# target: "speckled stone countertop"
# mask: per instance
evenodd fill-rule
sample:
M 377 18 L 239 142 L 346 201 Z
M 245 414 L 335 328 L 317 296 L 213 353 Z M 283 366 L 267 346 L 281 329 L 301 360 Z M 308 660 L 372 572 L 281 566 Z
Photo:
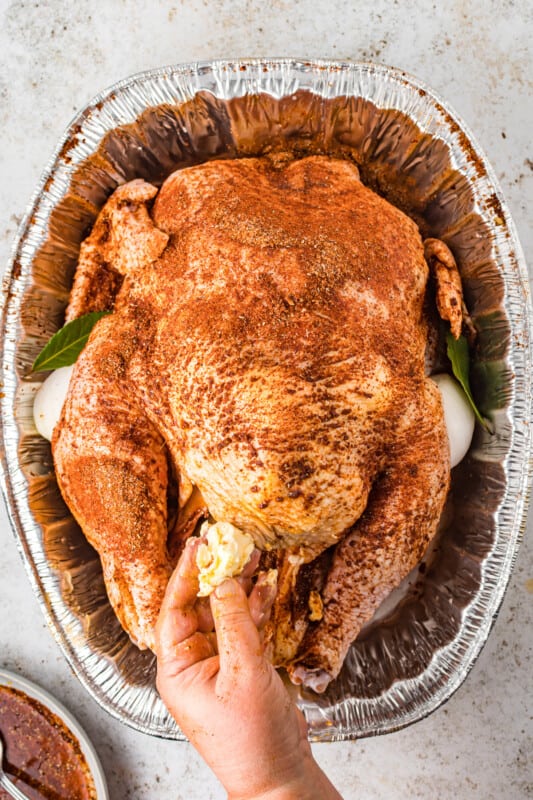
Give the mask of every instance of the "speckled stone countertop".
M 446 99 L 472 129 L 496 171 L 518 230 L 527 259 L 532 250 L 531 207 L 533 203 L 533 6 L 529 0 L 446 0 L 437 4 L 420 0 L 272 0 L 268 3 L 251 0 L 154 0 L 147 4 L 132 0 L 49 0 L 42 2 L 0 0 L 0 270 L 4 270 L 17 228 L 40 173 L 73 114 L 101 89 L 136 71 L 177 62 L 226 57 L 282 55 L 376 61 L 402 68 L 421 78 Z M 450 800 L 519 800 L 533 796 L 533 524 L 530 520 L 503 606 L 488 642 L 465 684 L 444 707 L 427 719 L 397 734 L 354 742 L 314 746 L 315 756 L 347 800 L 405 800 L 411 798 Z M 19 557 L 4 507 L 0 501 L 0 667 L 14 670 L 46 687 L 68 706 L 92 738 L 106 771 L 112 800 L 220 800 L 226 794 L 189 744 L 153 739 L 118 723 L 97 706 L 74 677 L 47 627 Z

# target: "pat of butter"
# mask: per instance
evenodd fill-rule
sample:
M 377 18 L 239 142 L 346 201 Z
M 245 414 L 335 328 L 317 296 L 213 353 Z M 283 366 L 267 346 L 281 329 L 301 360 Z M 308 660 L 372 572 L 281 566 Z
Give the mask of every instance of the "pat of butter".
M 255 546 L 251 536 L 241 531 L 230 523 L 226 522 L 217 522 L 213 524 L 206 522 L 201 526 L 200 535 L 206 535 L 207 541 L 198 547 L 196 560 L 199 571 L 199 588 L 198 596 L 207 596 L 227 578 L 240 574 L 249 560 Z

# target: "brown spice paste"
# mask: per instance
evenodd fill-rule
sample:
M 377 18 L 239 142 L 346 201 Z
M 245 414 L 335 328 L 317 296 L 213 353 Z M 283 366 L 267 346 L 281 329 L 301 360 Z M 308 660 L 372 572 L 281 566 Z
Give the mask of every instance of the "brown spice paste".
M 0 686 L 0 730 L 4 743 L 3 768 L 12 782 L 32 800 L 97 800 L 95 787 L 87 764 L 77 739 L 57 716 L 35 699 L 12 687 Z M 10 796 L 0 787 L 0 800 L 10 800 Z

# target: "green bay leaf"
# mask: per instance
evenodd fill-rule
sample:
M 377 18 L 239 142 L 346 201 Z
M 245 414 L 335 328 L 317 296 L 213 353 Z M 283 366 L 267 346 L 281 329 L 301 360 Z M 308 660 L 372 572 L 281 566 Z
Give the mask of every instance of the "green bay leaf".
M 73 320 L 65 325 L 52 336 L 35 360 L 32 366 L 32 372 L 49 371 L 74 364 L 85 345 L 94 326 L 98 320 L 111 313 L 107 311 L 90 312 Z
M 482 416 L 474 400 L 470 386 L 469 375 L 470 359 L 468 343 L 464 335 L 462 335 L 457 339 L 454 338 L 450 331 L 446 333 L 447 355 L 451 363 L 453 373 L 455 377 L 461 385 L 473 410 L 477 420 L 486 430 L 490 431 L 489 424 Z

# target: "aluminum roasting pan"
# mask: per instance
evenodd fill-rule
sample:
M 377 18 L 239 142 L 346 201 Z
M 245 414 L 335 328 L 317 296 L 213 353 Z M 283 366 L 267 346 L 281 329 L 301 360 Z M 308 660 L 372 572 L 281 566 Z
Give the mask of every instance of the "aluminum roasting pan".
M 141 731 L 178 739 L 184 738 L 164 708 L 154 688 L 154 662 L 152 654 L 138 652 L 121 630 L 107 601 L 98 560 L 65 508 L 55 482 L 49 445 L 37 435 L 32 419 L 32 400 L 43 376 L 27 377 L 31 363 L 45 341 L 61 324 L 80 242 L 115 185 L 137 176 L 159 183 L 171 170 L 210 158 L 244 156 L 284 144 L 299 153 L 324 152 L 355 158 L 365 181 L 410 213 L 426 234 L 443 238 L 454 251 L 461 269 L 467 302 L 479 332 L 472 373 L 474 392 L 483 411 L 493 422 L 494 436 L 477 429 L 471 452 L 454 472 L 445 528 L 415 585 L 396 610 L 368 629 L 352 647 L 340 676 L 323 696 L 295 690 L 314 740 L 348 739 L 392 731 L 422 718 L 448 699 L 464 680 L 487 637 L 506 588 L 524 526 L 530 467 L 531 422 L 531 311 L 526 268 L 515 230 L 491 167 L 465 125 L 427 86 L 399 71 L 376 65 L 272 59 L 187 64 L 155 70 L 126 79 L 95 98 L 72 122 L 45 171 L 21 226 L 5 282 L 2 321 L 2 482 L 15 534 L 31 581 L 49 625 L 73 669 L 92 696 L 113 715 Z

